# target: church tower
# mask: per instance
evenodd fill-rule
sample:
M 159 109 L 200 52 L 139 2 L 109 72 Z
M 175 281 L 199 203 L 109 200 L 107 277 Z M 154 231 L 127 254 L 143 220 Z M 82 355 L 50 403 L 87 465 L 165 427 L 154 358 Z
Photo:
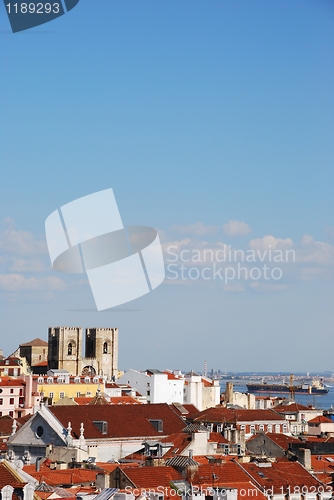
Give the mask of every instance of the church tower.
M 50 327 L 48 333 L 48 365 L 49 369 L 63 369 L 68 371 L 73 374 L 80 374 L 82 355 L 82 327 Z
M 118 374 L 118 328 L 87 328 L 85 334 L 85 358 L 83 361 L 87 365 L 82 367 L 82 372 L 89 371 L 89 366 L 93 367 L 97 375 L 104 375 L 111 379 Z
M 101 376 L 106 376 L 109 381 L 118 375 L 118 328 L 86 328 L 84 342 L 85 350 L 85 357 L 83 357 L 82 346 L 82 327 L 50 327 L 48 333 L 48 369 L 66 370 L 73 375 L 86 375 L 92 377 L 96 375 Z

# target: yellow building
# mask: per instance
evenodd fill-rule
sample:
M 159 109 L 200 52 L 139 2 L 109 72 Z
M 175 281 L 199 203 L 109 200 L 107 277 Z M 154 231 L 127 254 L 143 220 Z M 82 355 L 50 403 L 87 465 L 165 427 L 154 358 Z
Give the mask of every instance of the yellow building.
M 61 373 L 50 376 L 34 376 L 34 380 L 37 384 L 38 390 L 42 398 L 45 397 L 52 401 L 52 403 L 56 402 L 60 399 L 67 397 L 69 398 L 90 397 L 94 397 L 99 389 L 104 394 L 106 378 L 97 376 L 92 377 L 88 376 L 72 376 Z

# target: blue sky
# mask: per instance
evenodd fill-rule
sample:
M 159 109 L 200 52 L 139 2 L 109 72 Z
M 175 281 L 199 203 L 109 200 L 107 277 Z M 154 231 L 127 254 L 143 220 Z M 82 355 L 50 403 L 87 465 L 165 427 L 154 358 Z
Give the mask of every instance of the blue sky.
M 206 359 L 209 368 L 232 370 L 332 370 L 334 229 L 333 212 L 333 94 L 334 8 L 331 0 L 270 1 L 265 0 L 203 1 L 193 0 L 81 0 L 76 8 L 61 18 L 29 31 L 12 34 L 3 7 L 0 24 L 1 64 L 5 77 L 1 81 L 1 186 L 0 275 L 2 347 L 8 355 L 19 344 L 37 336 L 46 338 L 48 326 L 62 324 L 89 326 L 118 326 L 120 330 L 120 368 L 145 368 L 202 369 Z M 269 243 L 276 248 L 296 250 L 297 262 L 286 264 L 280 283 L 221 283 L 203 280 L 167 281 L 153 292 L 123 307 L 132 311 L 87 312 L 74 310 L 95 307 L 85 277 L 61 275 L 52 269 L 45 248 L 44 221 L 53 210 L 77 198 L 112 186 L 125 225 L 151 225 L 159 230 L 165 251 L 171 243 L 179 249 L 217 248 L 224 243 L 235 248 L 264 250 Z

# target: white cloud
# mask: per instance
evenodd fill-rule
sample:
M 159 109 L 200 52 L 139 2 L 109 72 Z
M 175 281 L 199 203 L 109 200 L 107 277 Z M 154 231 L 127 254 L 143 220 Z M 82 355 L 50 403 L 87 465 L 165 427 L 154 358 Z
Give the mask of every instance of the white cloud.
M 223 224 L 223 230 L 227 235 L 232 237 L 235 236 L 244 236 L 251 232 L 251 229 L 249 225 L 242 221 L 233 220 L 229 220 L 227 223 Z
M 331 239 L 334 239 L 334 226 L 328 226 L 330 227 L 325 227 L 324 232 L 325 230 L 326 235 Z
M 0 250 L 6 253 L 18 255 L 44 254 L 47 253 L 47 248 L 45 240 L 36 240 L 32 233 L 25 231 L 17 230 L 10 228 L 0 233 Z
M 266 250 L 283 250 L 291 248 L 293 245 L 293 241 L 289 238 L 283 239 L 279 238 L 275 238 L 275 237 L 271 235 L 267 235 L 262 238 L 254 239 L 250 240 L 249 247 L 253 250 L 257 250 L 261 251 Z
M 57 277 L 50 276 L 37 279 L 38 278 L 32 277 L 27 278 L 21 274 L 4 274 L 0 275 L 0 289 L 8 291 L 31 290 L 29 291 L 46 290 L 61 291 L 65 289 L 66 285 L 64 281 Z
M 30 260 L 24 259 L 20 257 L 16 257 L 18 258 L 13 258 L 10 265 L 8 266 L 8 270 L 12 272 L 18 273 L 27 272 L 32 273 L 30 272 L 35 272 L 39 273 L 45 271 L 46 267 L 44 263 L 40 260 Z

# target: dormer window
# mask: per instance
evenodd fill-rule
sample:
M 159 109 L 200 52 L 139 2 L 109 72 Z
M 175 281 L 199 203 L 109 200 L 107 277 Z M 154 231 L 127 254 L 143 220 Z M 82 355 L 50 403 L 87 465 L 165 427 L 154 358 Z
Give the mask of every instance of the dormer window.
M 163 432 L 163 420 L 159 419 L 149 419 L 150 422 L 155 429 L 159 432 Z
M 108 432 L 108 422 L 106 421 L 93 421 L 93 423 L 98 430 L 103 434 L 107 434 Z

